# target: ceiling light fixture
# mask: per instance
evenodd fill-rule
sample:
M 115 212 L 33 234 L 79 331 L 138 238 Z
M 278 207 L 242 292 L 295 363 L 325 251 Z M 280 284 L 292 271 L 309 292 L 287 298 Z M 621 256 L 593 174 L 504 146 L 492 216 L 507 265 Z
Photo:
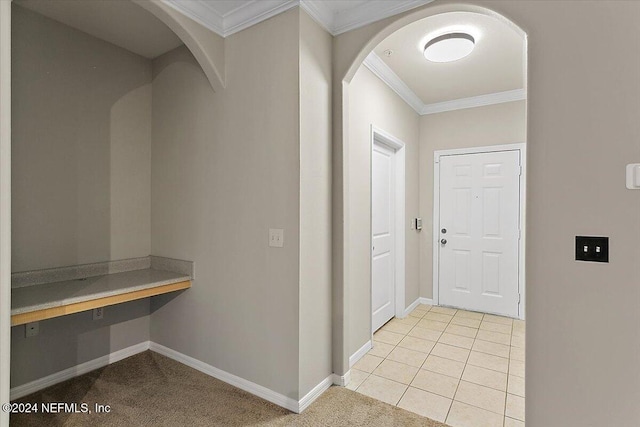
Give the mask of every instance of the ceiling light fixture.
M 424 47 L 423 53 L 426 59 L 432 62 L 442 63 L 455 61 L 463 58 L 467 56 L 473 51 L 475 44 L 475 38 L 469 34 L 461 32 L 454 32 L 438 36 L 428 41 Z

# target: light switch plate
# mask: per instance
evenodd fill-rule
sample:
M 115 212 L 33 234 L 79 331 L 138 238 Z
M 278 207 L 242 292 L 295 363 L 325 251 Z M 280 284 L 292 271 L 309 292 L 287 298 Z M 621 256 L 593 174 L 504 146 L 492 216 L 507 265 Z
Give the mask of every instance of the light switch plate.
M 628 164 L 626 167 L 626 189 L 640 189 L 640 164 Z
M 282 229 L 269 229 L 269 246 L 272 247 L 283 247 L 284 243 L 284 230 Z
M 581 236 L 575 236 L 575 242 L 576 246 L 575 251 L 575 259 L 578 261 L 599 262 L 604 263 L 609 263 L 609 237 Z

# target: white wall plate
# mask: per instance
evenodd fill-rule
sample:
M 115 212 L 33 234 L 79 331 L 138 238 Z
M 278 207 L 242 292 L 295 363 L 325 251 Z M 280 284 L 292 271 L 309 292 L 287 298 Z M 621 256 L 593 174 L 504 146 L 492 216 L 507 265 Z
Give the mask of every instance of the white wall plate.
M 640 189 L 640 164 L 628 164 L 626 167 L 626 189 Z

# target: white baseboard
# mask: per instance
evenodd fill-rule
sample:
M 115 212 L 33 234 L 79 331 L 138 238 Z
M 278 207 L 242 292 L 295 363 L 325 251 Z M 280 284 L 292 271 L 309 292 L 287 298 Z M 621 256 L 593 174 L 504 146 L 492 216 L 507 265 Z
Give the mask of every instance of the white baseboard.
M 302 413 L 306 408 L 325 392 L 333 383 L 333 374 L 326 378 L 317 385 L 298 402 L 298 408 L 294 412 L 298 413 Z
M 159 344 L 152 342 L 149 349 L 193 368 L 220 380 L 289 410 L 296 413 L 300 413 L 312 403 L 325 391 L 332 385 L 332 376 L 330 375 L 322 381 L 301 399 L 298 401 L 255 383 L 222 370 L 214 367 L 196 359 Z
M 279 406 L 286 408 L 293 412 L 298 412 L 299 403 L 295 400 L 265 387 L 247 380 L 217 368 L 191 357 L 159 344 L 152 342 L 149 350 L 151 350 L 184 364 L 229 384 L 262 398 Z
M 350 380 L 351 373 L 349 369 L 345 374 L 341 376 L 337 374 L 333 374 L 333 384 L 340 386 L 345 387 L 349 384 Z
M 296 413 L 301 413 L 325 391 L 333 384 L 333 375 L 329 375 L 298 401 L 281 394 L 265 387 L 212 366 L 196 359 L 151 341 L 150 346 L 150 350 L 163 355 L 213 377 L 250 393 L 277 405 Z
M 433 299 L 429 298 L 421 297 L 419 298 L 420 304 L 434 305 L 433 304 Z
M 421 298 L 417 298 L 414 302 L 407 307 L 404 312 L 403 317 L 407 317 L 421 302 Z
M 147 350 L 150 348 L 150 342 L 146 341 L 109 354 L 58 372 L 22 385 L 15 387 L 10 390 L 10 399 L 12 400 L 20 398 L 48 387 L 67 380 L 106 366 Z
M 365 343 L 362 347 L 349 357 L 349 366 L 350 368 L 366 354 L 372 347 L 372 342 L 370 339 L 369 341 Z
M 301 413 L 335 382 L 336 375 L 330 375 L 317 385 L 299 401 L 288 397 L 262 386 L 219 369 L 169 348 L 153 342 L 147 341 L 109 354 L 19 386 L 12 388 L 10 392 L 10 399 L 12 400 L 20 398 L 48 387 L 119 361 L 147 350 L 151 350 L 227 383 L 296 413 Z M 348 372 L 345 376 L 337 378 L 342 379 L 346 377 L 346 383 L 348 383 Z

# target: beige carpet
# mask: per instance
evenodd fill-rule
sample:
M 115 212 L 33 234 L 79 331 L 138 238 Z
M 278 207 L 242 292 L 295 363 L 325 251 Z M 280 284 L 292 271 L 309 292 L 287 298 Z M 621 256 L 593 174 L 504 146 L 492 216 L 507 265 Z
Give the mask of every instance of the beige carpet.
M 445 425 L 359 394 L 341 387 L 331 387 L 302 414 L 295 414 L 193 369 L 153 352 L 148 351 L 65 382 L 18 400 L 18 402 L 47 402 L 88 403 L 91 409 L 97 403 L 111 405 L 112 411 L 107 414 L 11 414 L 11 426 L 253 426 L 412 426 L 445 427 Z

